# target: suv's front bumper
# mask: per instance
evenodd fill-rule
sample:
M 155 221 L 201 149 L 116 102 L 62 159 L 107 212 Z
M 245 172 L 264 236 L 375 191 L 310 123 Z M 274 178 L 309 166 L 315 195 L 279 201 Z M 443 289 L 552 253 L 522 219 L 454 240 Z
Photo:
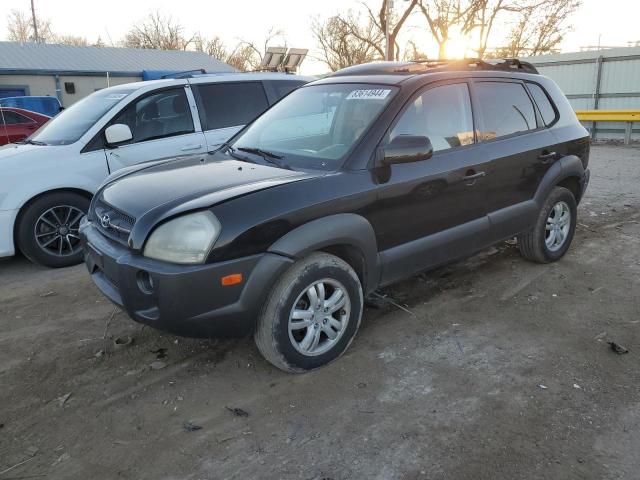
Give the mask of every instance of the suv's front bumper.
M 588 186 L 590 178 L 590 169 L 586 168 L 583 175 L 582 179 L 580 181 L 580 189 L 581 189 L 579 201 L 583 198 L 585 192 Z
M 94 282 L 106 297 L 122 308 L 135 320 L 159 329 L 180 335 L 195 337 L 241 336 L 251 332 L 269 288 L 278 276 L 291 265 L 292 260 L 281 255 L 266 253 L 213 264 L 191 265 L 177 265 L 146 258 L 132 253 L 124 247 L 104 237 L 93 224 L 85 219 L 81 224 L 80 233 L 85 253 L 85 262 Z M 233 286 L 221 286 L 221 277 L 241 272 L 243 281 Z

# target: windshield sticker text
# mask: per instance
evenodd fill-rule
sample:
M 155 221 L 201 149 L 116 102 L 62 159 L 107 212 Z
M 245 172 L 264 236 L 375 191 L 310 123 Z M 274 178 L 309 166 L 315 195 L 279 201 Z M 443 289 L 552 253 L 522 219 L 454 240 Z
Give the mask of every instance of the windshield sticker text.
M 391 90 L 389 89 L 364 89 L 362 90 L 355 90 L 350 93 L 346 98 L 347 99 L 383 99 L 387 97 Z

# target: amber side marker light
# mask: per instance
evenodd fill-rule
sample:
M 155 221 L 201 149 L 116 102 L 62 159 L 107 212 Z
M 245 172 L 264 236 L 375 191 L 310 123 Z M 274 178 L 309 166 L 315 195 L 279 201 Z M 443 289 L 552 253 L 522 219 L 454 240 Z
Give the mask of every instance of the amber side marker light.
M 237 274 L 232 274 L 222 277 L 221 278 L 221 285 L 224 286 L 229 286 L 241 283 L 243 280 L 243 276 L 239 273 L 235 273 Z

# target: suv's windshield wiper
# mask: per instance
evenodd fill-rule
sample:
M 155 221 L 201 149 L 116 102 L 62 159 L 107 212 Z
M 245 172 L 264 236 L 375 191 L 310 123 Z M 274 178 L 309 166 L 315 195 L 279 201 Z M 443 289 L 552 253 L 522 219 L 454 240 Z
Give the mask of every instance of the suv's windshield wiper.
M 238 150 L 262 156 L 266 161 L 279 167 L 291 170 L 292 168 L 284 162 L 278 161 L 284 158 L 283 156 L 258 148 L 246 147 L 239 147 Z
M 229 155 L 236 159 L 246 162 L 253 163 L 258 163 L 245 156 L 238 155 L 236 149 L 227 143 L 225 142 L 215 151 L 223 151 L 223 150 Z
M 47 144 L 43 142 L 34 140 L 27 139 L 23 140 L 14 143 L 21 144 L 29 144 L 42 146 L 46 146 Z

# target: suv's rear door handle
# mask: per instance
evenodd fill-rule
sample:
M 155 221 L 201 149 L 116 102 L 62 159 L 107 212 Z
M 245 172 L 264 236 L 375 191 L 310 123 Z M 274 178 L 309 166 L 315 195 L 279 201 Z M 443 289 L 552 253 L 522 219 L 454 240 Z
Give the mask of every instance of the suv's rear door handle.
M 195 150 L 200 148 L 203 146 L 200 144 L 195 144 L 193 145 L 187 145 L 181 148 L 182 152 L 183 151 Z
M 538 155 L 538 159 L 542 161 L 543 164 L 549 163 L 551 161 L 556 159 L 557 157 L 557 152 L 549 152 L 551 153 L 543 154 Z

